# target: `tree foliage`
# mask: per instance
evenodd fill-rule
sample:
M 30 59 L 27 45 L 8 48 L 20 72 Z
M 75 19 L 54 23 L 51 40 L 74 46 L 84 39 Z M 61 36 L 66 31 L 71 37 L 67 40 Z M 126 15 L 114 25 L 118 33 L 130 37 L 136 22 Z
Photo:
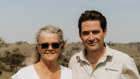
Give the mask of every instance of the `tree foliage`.
M 15 43 L 18 45 L 28 44 L 28 42 L 24 41 L 19 41 Z
M 22 62 L 24 61 L 26 56 L 25 56 L 18 51 L 14 52 L 5 51 L 5 55 L 2 59 L 2 60 L 5 64 L 10 65 L 10 71 L 14 72 L 12 71 L 16 72 L 17 71 L 17 67 L 20 66 L 21 66 Z
M 0 39 L 0 47 L 4 46 L 5 44 L 5 42 L 3 38 L 1 36 Z
M 14 70 L 16 73 L 17 69 L 17 66 L 20 66 L 25 59 L 25 56 L 18 52 L 14 52 L 16 53 L 12 53 L 10 56 L 10 62 L 11 70 Z

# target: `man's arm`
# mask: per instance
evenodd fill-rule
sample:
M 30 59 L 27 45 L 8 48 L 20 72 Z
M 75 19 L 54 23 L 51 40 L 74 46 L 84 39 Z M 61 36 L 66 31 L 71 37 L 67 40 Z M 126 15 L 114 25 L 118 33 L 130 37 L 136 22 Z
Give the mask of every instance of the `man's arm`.
M 126 59 L 123 67 L 123 77 L 125 77 L 127 79 L 140 79 L 140 76 L 137 68 L 133 59 L 131 58 L 127 60 Z

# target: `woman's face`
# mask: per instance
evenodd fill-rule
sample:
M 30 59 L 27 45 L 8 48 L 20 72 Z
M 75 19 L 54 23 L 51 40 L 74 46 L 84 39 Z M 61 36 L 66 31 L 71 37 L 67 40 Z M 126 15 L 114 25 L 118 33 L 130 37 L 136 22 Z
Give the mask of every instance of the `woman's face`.
M 52 33 L 47 33 L 45 32 L 41 34 L 40 37 L 40 43 L 37 47 L 39 52 L 41 56 L 41 59 L 39 60 L 52 61 L 57 61 L 58 56 L 59 57 L 61 50 L 62 45 L 59 44 L 59 39 L 57 35 L 58 34 Z

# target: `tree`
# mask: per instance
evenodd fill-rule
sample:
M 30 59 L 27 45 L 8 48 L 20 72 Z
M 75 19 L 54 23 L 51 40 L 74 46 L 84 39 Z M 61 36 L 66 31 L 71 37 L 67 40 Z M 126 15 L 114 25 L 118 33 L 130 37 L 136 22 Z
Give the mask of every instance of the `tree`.
M 137 68 L 140 74 L 140 66 L 138 64 Z
M 25 60 L 25 56 L 23 55 L 19 52 L 15 52 L 11 54 L 10 57 L 10 62 L 11 72 L 13 70 L 15 73 L 17 71 L 17 67 L 20 66 L 21 66 L 22 62 Z
M 28 44 L 28 42 L 24 41 L 19 41 L 15 43 L 18 45 Z
M 0 47 L 4 46 L 5 44 L 5 42 L 3 38 L 1 36 L 0 39 Z
M 17 71 L 17 67 L 20 66 L 21 66 L 22 62 L 24 61 L 26 56 L 25 56 L 18 51 L 19 52 L 12 52 L 12 53 L 8 51 L 4 51 L 6 52 L 5 55 L 2 60 L 5 64 L 10 65 L 10 71 L 15 72 Z

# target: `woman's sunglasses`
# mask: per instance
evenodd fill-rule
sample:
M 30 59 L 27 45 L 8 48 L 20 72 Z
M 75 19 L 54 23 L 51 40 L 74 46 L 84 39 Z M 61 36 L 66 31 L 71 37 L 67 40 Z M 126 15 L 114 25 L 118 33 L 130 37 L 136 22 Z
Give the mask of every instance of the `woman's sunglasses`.
M 57 48 L 59 48 L 59 46 L 63 43 L 59 43 L 55 42 L 57 43 L 50 43 L 52 44 L 48 43 L 42 43 L 41 46 L 42 49 L 48 49 L 50 44 L 52 47 L 52 48 L 56 49 Z

